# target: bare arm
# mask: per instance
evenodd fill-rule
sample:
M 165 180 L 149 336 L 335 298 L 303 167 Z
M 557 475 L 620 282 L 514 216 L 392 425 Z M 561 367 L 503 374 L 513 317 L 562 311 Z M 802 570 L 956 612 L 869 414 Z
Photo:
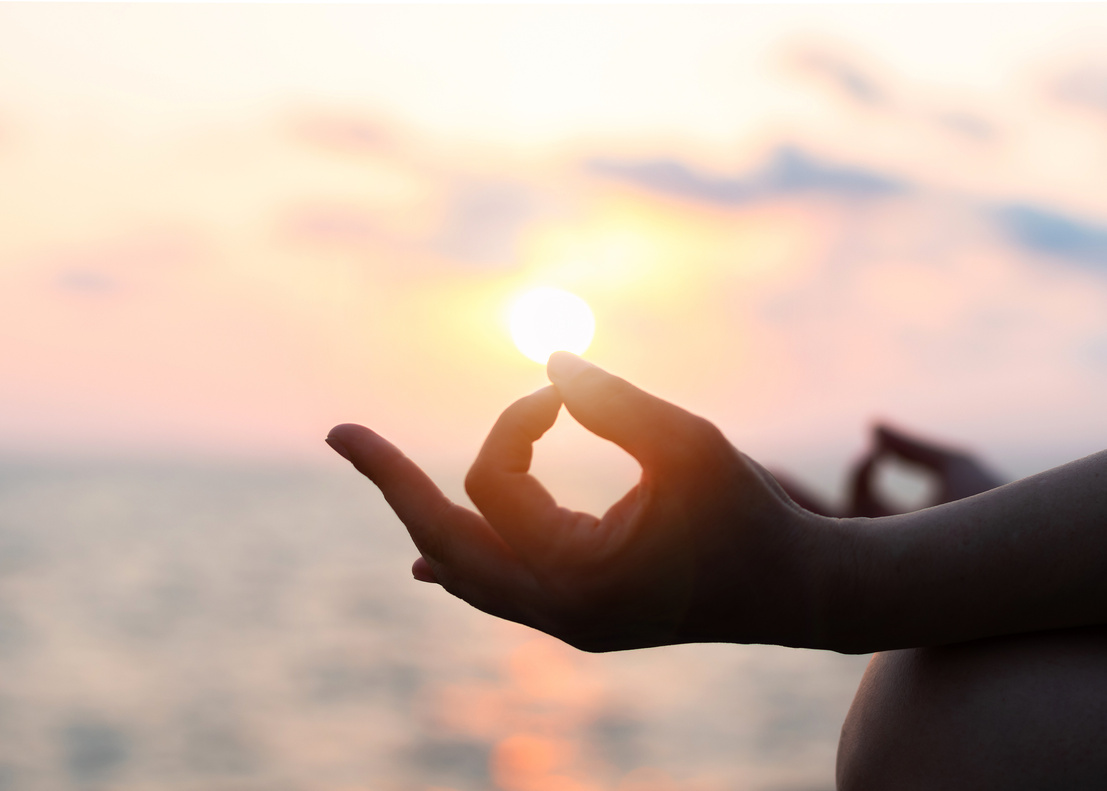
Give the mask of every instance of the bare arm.
M 822 517 L 799 507 L 764 469 L 734 448 L 712 424 L 564 352 L 553 355 L 548 370 L 554 385 L 513 403 L 494 426 L 467 478 L 467 490 L 479 514 L 451 503 L 413 462 L 371 430 L 355 425 L 336 426 L 327 441 L 379 486 L 421 551 L 412 572 L 493 615 L 535 627 L 585 650 L 601 651 L 686 642 L 770 643 L 856 652 L 947 643 L 1003 634 L 1107 622 L 1107 453 L 966 499 L 909 514 L 871 519 Z M 562 509 L 529 472 L 532 444 L 552 425 L 563 403 L 584 427 L 622 447 L 642 464 L 642 480 L 602 517 Z
M 974 496 L 908 514 L 878 518 L 841 520 L 838 527 L 850 549 L 845 555 L 856 568 L 842 574 L 856 582 L 838 588 L 821 620 L 828 630 L 822 639 L 838 650 L 858 652 L 950 643 L 999 635 L 1107 623 L 1107 451 Z

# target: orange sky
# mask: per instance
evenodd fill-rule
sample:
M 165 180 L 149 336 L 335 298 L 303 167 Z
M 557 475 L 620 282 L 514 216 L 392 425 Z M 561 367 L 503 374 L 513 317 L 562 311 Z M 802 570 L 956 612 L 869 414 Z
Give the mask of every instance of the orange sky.
M 102 5 L 2 5 L 0 17 L 0 453 L 318 457 L 329 425 L 349 420 L 371 424 L 423 458 L 468 458 L 503 405 L 543 383 L 542 371 L 512 348 L 502 315 L 509 297 L 531 284 L 564 286 L 590 301 L 598 321 L 590 359 L 718 421 L 738 444 L 760 458 L 800 467 L 855 454 L 873 415 L 1022 460 L 1034 454 L 1049 462 L 1101 448 L 1107 435 L 1107 265 L 1094 233 L 1107 226 L 1107 65 L 1097 45 L 1107 33 L 1107 7 L 1097 5 L 580 7 Z M 1007 210 L 1022 205 L 1079 222 L 1092 246 L 1071 252 L 1021 240 Z M 854 187 L 842 180 L 847 170 L 896 188 Z

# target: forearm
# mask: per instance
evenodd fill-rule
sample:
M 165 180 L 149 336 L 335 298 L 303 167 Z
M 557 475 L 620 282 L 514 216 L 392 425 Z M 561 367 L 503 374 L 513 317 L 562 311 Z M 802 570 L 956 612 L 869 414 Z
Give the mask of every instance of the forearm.
M 818 643 L 839 651 L 858 652 L 959 642 L 990 636 L 1107 623 L 1107 451 L 972 497 L 912 513 L 876 519 L 849 519 L 827 524 L 829 555 L 833 560 L 820 607 Z

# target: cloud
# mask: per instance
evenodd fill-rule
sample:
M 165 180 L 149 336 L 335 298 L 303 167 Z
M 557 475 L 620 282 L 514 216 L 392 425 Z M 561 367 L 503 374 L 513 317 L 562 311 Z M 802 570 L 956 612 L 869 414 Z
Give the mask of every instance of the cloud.
M 955 135 L 964 141 L 976 143 L 986 142 L 995 138 L 998 130 L 994 124 L 978 113 L 965 109 L 940 110 L 929 107 L 930 100 L 925 97 L 912 97 L 909 86 L 902 84 L 890 85 L 888 68 L 863 68 L 853 59 L 816 46 L 799 49 L 791 58 L 791 64 L 805 77 L 815 77 L 821 86 L 828 86 L 840 97 L 867 110 L 879 110 L 885 117 L 920 126 L 937 126 L 941 131 Z M 873 73 L 879 73 L 886 79 L 878 80 Z M 866 116 L 866 122 L 871 121 L 871 116 Z
M 139 282 L 163 277 L 194 261 L 200 251 L 200 242 L 190 232 L 167 230 L 163 231 L 138 232 L 133 235 L 108 241 L 90 242 L 86 246 L 66 248 L 43 256 L 39 265 L 56 273 L 52 285 L 61 292 L 91 296 L 101 296 L 119 292 Z
M 378 154 L 387 149 L 393 141 L 389 127 L 378 119 L 349 115 L 320 113 L 304 113 L 293 118 L 292 125 L 294 135 L 309 145 L 336 153 L 357 155 Z
M 849 198 L 880 196 L 902 192 L 908 188 L 907 184 L 897 179 L 854 166 L 825 163 L 792 146 L 782 146 L 776 150 L 765 166 L 743 177 L 713 177 L 696 172 L 680 161 L 668 159 L 632 162 L 598 158 L 587 161 L 586 168 L 593 173 L 626 181 L 656 192 L 714 204 L 735 205 L 781 195 L 815 192 L 830 193 Z
M 382 233 L 379 222 L 370 214 L 359 207 L 339 204 L 320 204 L 299 206 L 289 211 L 281 220 L 282 232 L 294 239 L 317 245 L 358 249 L 368 247 L 381 239 Z
M 1052 88 L 1052 96 L 1064 103 L 1107 114 L 1107 66 L 1086 66 L 1071 71 L 1056 80 Z
M 594 173 L 628 182 L 649 191 L 712 204 L 730 206 L 752 203 L 780 196 L 817 192 L 845 199 L 880 198 L 910 191 L 914 185 L 887 175 L 858 166 L 826 163 L 792 146 L 777 149 L 765 166 L 741 177 L 717 177 L 701 174 L 677 159 L 660 159 L 628 162 L 599 158 L 588 161 L 585 166 Z M 1107 224 L 1074 217 L 1050 208 L 1012 202 L 1000 204 L 970 204 L 971 209 L 996 228 L 1009 243 L 1033 254 L 1063 259 L 1072 263 L 1107 267 Z
M 60 273 L 56 282 L 57 287 L 64 291 L 87 295 L 98 294 L 105 294 L 117 291 L 121 285 L 118 279 L 107 273 L 93 269 L 70 269 Z
M 873 78 L 855 64 L 838 55 L 818 50 L 806 50 L 798 55 L 797 62 L 801 68 L 822 78 L 833 86 L 838 92 L 854 102 L 870 106 L 887 105 L 888 95 Z
M 1021 247 L 1034 252 L 1066 259 L 1073 262 L 1107 267 L 1107 225 L 1090 222 L 1045 209 L 1023 204 L 1006 204 L 995 209 L 994 216 L 996 223 L 1009 239 Z
M 437 252 L 464 263 L 497 267 L 516 263 L 519 238 L 526 225 L 536 217 L 540 209 L 538 195 L 524 184 L 497 180 L 462 180 L 452 191 L 442 224 L 432 246 Z
M 935 120 L 941 127 L 962 137 L 980 141 L 987 141 L 995 138 L 997 133 L 996 127 L 986 119 L 973 113 L 962 111 L 952 111 L 937 115 Z

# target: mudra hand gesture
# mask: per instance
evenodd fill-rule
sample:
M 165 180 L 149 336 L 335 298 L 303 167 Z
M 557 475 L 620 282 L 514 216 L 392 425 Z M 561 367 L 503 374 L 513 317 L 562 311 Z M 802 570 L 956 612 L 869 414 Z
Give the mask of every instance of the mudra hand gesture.
M 553 384 L 511 404 L 494 425 L 467 477 L 465 487 L 479 514 L 451 502 L 419 467 L 388 442 L 367 428 L 346 423 L 333 429 L 327 441 L 377 485 L 409 531 L 421 555 L 412 568 L 416 578 L 441 584 L 446 590 L 488 613 L 537 628 L 584 650 L 603 651 L 696 641 L 768 642 L 789 645 L 815 645 L 820 593 L 819 539 L 826 535 L 826 519 L 798 508 L 764 469 L 736 450 L 710 422 L 651 395 L 567 352 L 553 354 L 547 370 Z M 560 507 L 529 470 L 533 444 L 553 425 L 562 404 L 584 427 L 627 450 L 643 467 L 640 481 L 601 517 Z
M 580 648 L 599 651 L 698 641 L 754 642 L 858 652 L 952 643 L 992 636 L 1107 623 L 1107 488 L 1107 451 L 1013 483 L 919 511 L 878 517 L 818 515 L 797 505 L 769 473 L 733 447 L 710 422 L 644 392 L 573 355 L 559 351 L 549 358 L 548 373 L 553 384 L 512 404 L 495 424 L 465 482 L 478 514 L 452 503 L 410 459 L 369 429 L 349 424 L 334 428 L 327 441 L 376 484 L 407 527 L 422 556 L 412 569 L 417 578 L 434 582 L 486 612 L 537 628 Z M 640 482 L 601 517 L 561 508 L 529 471 L 533 445 L 553 424 L 562 403 L 584 427 L 627 450 L 643 467 Z M 965 454 L 922 445 L 885 430 L 877 454 L 938 454 L 923 461 L 942 475 L 943 486 L 978 491 L 996 482 Z M 864 469 L 854 479 L 863 483 L 871 477 Z

